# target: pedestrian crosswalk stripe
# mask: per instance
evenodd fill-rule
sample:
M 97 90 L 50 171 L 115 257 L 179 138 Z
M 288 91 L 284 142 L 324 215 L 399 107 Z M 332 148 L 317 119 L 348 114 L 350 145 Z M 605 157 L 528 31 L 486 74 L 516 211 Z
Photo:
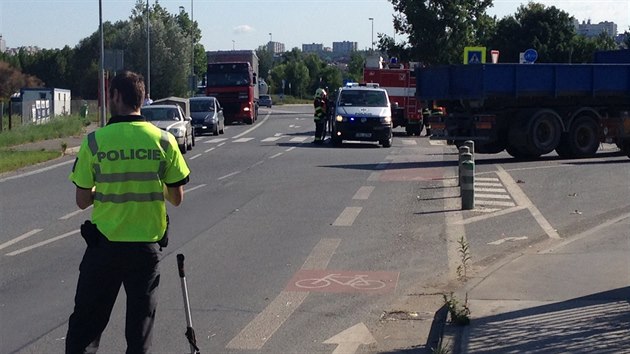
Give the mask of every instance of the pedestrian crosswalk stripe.
M 478 186 L 479 185 L 475 184 L 475 192 L 481 192 L 500 193 L 507 193 L 507 191 L 505 189 L 501 188 L 478 188 Z
M 475 200 L 475 204 L 478 205 L 486 205 L 497 206 L 512 207 L 516 206 L 515 203 L 511 202 L 506 202 L 490 200 Z
M 475 198 L 479 198 L 498 199 L 510 199 L 512 198 L 508 195 L 504 194 L 489 194 L 475 193 Z
M 291 139 L 290 138 L 290 142 L 303 142 L 307 140 L 308 139 L 310 138 L 307 137 L 295 137 Z
M 443 146 L 447 144 L 443 141 L 439 140 L 431 140 L 429 141 L 430 145 L 437 146 Z
M 499 182 L 500 180 L 499 178 L 489 177 L 475 177 L 476 182 L 477 181 L 490 182 Z
M 255 138 L 241 138 L 233 140 L 233 142 L 238 143 L 247 142 L 252 140 Z
M 475 211 L 478 212 L 487 213 L 491 213 L 496 212 L 502 210 L 498 208 L 475 208 Z
M 500 183 L 482 182 L 475 182 L 475 186 L 488 187 L 502 187 L 504 186 Z

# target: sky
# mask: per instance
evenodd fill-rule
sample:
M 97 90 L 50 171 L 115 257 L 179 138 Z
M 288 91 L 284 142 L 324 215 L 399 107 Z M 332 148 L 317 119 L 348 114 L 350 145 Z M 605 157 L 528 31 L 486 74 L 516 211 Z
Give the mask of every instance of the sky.
M 181 5 L 190 13 L 191 3 L 193 8 L 193 19 L 198 22 L 202 33 L 202 43 L 206 50 L 255 49 L 271 40 L 285 44 L 287 51 L 296 46 L 301 49 L 302 44 L 318 43 L 332 48 L 332 42 L 349 41 L 358 43 L 358 49 L 368 49 L 373 37 L 376 42 L 378 33 L 395 36 L 392 22 L 393 6 L 386 0 L 160 0 L 160 4 L 173 14 L 178 12 Z M 62 48 L 66 45 L 73 47 L 99 29 L 99 0 L 0 0 L 0 32 L 8 48 L 24 46 L 36 46 L 47 49 Z M 611 21 L 618 25 L 618 32 L 622 33 L 630 27 L 630 0 L 537 0 L 547 6 L 555 6 L 567 12 L 581 22 L 590 19 L 592 23 Z M 101 0 L 102 5 L 103 21 L 115 22 L 129 17 L 137 0 Z M 519 6 L 528 1 L 518 0 L 494 0 L 494 5 L 487 13 L 500 18 L 514 14 Z M 148 0 L 152 4 L 156 0 Z

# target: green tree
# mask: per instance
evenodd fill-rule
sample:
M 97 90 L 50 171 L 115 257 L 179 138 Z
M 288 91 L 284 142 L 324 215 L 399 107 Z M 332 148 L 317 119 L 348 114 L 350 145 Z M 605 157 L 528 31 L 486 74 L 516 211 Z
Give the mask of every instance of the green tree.
M 482 39 L 486 37 L 485 31 L 490 27 L 492 21 L 486 14 L 486 9 L 492 5 L 492 0 L 427 0 L 423 1 L 409 0 L 388 0 L 394 5 L 394 28 L 397 33 L 408 34 L 408 41 L 401 44 L 403 48 L 407 48 L 409 57 L 426 64 L 447 63 L 460 63 L 464 46 L 478 45 Z
M 354 82 L 360 82 L 363 77 L 363 70 L 365 66 L 365 56 L 358 52 L 351 53 L 350 61 L 348 65 L 348 77 L 349 81 Z
M 593 62 L 594 54 L 596 51 L 617 49 L 617 45 L 612 37 L 605 33 L 600 33 L 600 35 L 594 38 L 590 38 L 580 35 L 576 35 L 571 43 L 570 54 L 568 62 L 573 63 L 589 63 Z
M 310 94 L 307 94 L 307 90 L 309 81 L 309 73 L 308 69 L 305 64 L 301 61 L 291 61 L 286 63 L 285 72 L 285 79 L 288 85 L 290 84 L 289 94 L 300 98 L 310 96 Z
M 266 46 L 262 45 L 257 48 L 256 53 L 259 59 L 259 76 L 267 81 L 270 81 L 269 75 L 271 70 L 273 66 L 273 53 L 267 50 Z
M 286 81 L 283 88 L 283 81 L 286 77 L 286 64 L 280 64 L 274 66 L 271 70 L 271 72 L 268 84 L 270 85 L 270 93 L 274 93 L 279 94 L 284 93 L 288 93 L 288 87 Z
M 538 51 L 538 62 L 567 62 L 570 56 L 573 39 L 576 35 L 572 17 L 567 13 L 553 6 L 547 7 L 542 4 L 530 2 L 526 5 L 521 5 L 513 16 L 508 16 L 498 21 L 494 37 L 490 42 L 492 49 L 500 50 L 501 62 L 519 62 L 519 53 L 531 48 Z
M 43 82 L 37 78 L 33 76 L 25 74 L 8 63 L 4 61 L 0 61 L 0 100 L 8 99 L 13 94 L 22 88 L 29 87 L 39 87 L 43 86 Z

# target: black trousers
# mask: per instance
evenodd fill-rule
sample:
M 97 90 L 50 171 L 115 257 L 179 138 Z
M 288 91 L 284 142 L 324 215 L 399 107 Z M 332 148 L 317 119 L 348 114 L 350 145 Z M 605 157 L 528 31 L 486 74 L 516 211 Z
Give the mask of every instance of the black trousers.
M 319 120 L 315 120 L 315 141 L 322 141 L 325 139 L 326 131 L 326 122 L 325 118 L 320 118 Z
M 125 333 L 127 344 L 126 354 L 149 353 L 152 341 L 152 334 L 157 304 L 157 290 L 160 278 L 158 266 L 161 254 L 158 245 L 154 243 L 125 243 L 100 240 L 96 247 L 88 247 L 81 262 L 79 278 L 76 291 L 74 311 L 70 317 L 66 341 L 66 354 L 85 353 L 97 353 L 101 335 L 107 325 L 121 285 L 123 286 L 127 295 Z

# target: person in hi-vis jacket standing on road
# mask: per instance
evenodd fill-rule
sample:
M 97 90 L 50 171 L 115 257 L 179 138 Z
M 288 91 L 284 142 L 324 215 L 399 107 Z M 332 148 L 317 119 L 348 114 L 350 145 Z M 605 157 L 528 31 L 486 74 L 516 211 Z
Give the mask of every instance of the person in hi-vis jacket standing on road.
M 121 286 L 127 295 L 125 333 L 127 345 L 126 353 L 149 353 L 157 303 L 157 291 L 160 280 L 159 265 L 162 247 L 166 247 L 168 224 L 165 200 L 178 207 L 185 197 L 183 187 L 189 180 L 190 171 L 179 149 L 174 136 L 146 121 L 140 111 L 145 96 L 144 81 L 141 75 L 126 71 L 114 76 L 109 89 L 109 98 L 111 117 L 107 125 L 89 134 L 83 141 L 69 177 L 76 187 L 75 197 L 77 206 L 83 210 L 93 204 L 91 219 L 81 226 L 81 234 L 88 245 L 80 265 L 80 272 L 76 290 L 74 310 L 69 319 L 66 341 L 66 354 L 97 352 L 101 335 L 107 324 Z
M 322 88 L 318 88 L 314 96 L 314 103 L 313 101 L 314 109 L 315 135 L 314 140 L 314 144 L 323 144 L 325 137 L 325 131 L 327 119 L 327 103 L 328 105 L 327 95 L 326 91 Z

